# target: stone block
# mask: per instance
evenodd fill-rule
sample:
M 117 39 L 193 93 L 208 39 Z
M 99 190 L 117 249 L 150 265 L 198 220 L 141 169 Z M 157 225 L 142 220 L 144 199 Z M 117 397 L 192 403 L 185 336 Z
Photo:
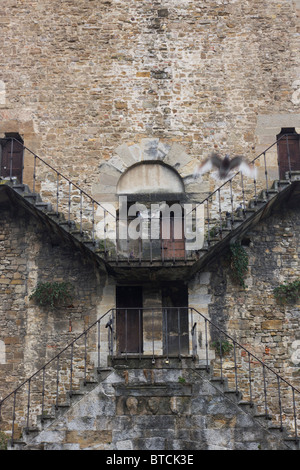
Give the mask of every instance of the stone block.
M 278 330 L 282 330 L 283 326 L 283 321 L 274 319 L 275 320 L 267 320 L 262 322 L 261 325 L 261 329 L 264 330 L 273 330 L 277 331 Z
M 136 163 L 136 161 L 133 157 L 127 145 L 128 144 L 122 144 L 115 149 L 115 151 L 126 168 Z
M 189 163 L 191 159 L 189 155 L 187 154 L 185 149 L 182 145 L 175 143 L 174 143 L 166 156 L 164 160 L 164 162 L 178 170 Z
M 75 430 L 77 431 L 66 431 L 66 443 L 71 444 L 79 444 L 80 449 L 89 448 L 99 448 L 103 446 L 112 442 L 112 431 L 100 430 L 95 431 L 93 430 L 87 430 L 81 431 Z

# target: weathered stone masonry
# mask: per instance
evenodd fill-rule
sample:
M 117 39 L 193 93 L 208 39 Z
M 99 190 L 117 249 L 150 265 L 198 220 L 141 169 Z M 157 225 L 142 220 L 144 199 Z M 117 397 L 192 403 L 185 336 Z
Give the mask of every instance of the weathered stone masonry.
M 299 341 L 300 337 L 299 320 L 299 302 L 285 305 L 278 304 L 273 293 L 274 288 L 285 282 L 291 282 L 299 278 L 299 231 L 300 216 L 298 207 L 291 207 L 285 205 L 277 209 L 272 216 L 248 232 L 244 239 L 245 247 L 249 257 L 249 266 L 245 290 L 232 281 L 230 264 L 226 254 L 207 269 L 207 273 L 210 277 L 210 282 L 207 289 L 208 297 L 208 310 L 210 318 L 230 335 L 235 338 L 256 356 L 296 386 L 299 382 Z M 258 396 L 262 390 L 258 390 Z
M 161 2 L 135 1 L 32 1 L 4 0 L 1 13 L 2 45 L 0 55 L 2 90 L 0 108 L 1 132 L 19 132 L 24 136 L 25 144 L 52 163 L 73 180 L 90 189 L 92 182 L 99 182 L 98 168 L 100 161 L 111 158 L 121 143 L 139 142 L 140 138 L 157 137 L 184 144 L 191 157 L 201 158 L 215 148 L 223 152 L 245 153 L 249 158 L 256 155 L 274 140 L 281 127 L 299 127 L 298 43 L 298 1 L 208 1 L 195 2 L 190 0 Z M 32 164 L 28 155 L 28 167 Z
M 100 275 L 93 264 L 78 251 L 67 245 L 56 235 L 50 235 L 47 229 L 38 221 L 20 208 L 8 208 L 1 211 L 1 220 L 0 249 L 1 253 L 0 282 L 1 295 L 0 318 L 1 341 L 6 354 L 2 353 L 0 366 L 1 386 L 0 393 L 3 397 L 55 355 L 91 324 L 97 317 L 97 306 L 101 302 L 105 277 Z M 75 288 L 74 303 L 55 311 L 38 307 L 29 297 L 39 282 L 48 282 L 51 281 L 70 281 Z
M 244 154 L 250 160 L 275 141 L 282 128 L 294 128 L 300 133 L 299 28 L 300 0 L 168 0 L 164 1 L 132 0 L 2 0 L 0 19 L 1 34 L 0 63 L 0 139 L 7 133 L 19 133 L 26 145 L 100 202 L 116 200 L 119 178 L 129 166 L 142 159 L 164 159 L 184 177 L 186 193 L 197 194 L 197 200 L 220 184 L 209 175 L 195 183 L 191 178 L 195 163 L 203 159 L 213 150 L 231 154 Z M 1 217 L 0 236 L 0 396 L 4 396 L 116 303 L 116 281 L 97 269 L 91 260 L 21 208 L 0 200 Z M 214 321 L 297 386 L 299 382 L 299 305 L 279 307 L 271 292 L 279 283 L 299 277 L 299 209 L 285 206 L 249 232 L 244 243 L 250 259 L 246 290 L 242 290 L 232 282 L 226 256 L 220 256 L 189 282 L 189 304 Z M 102 429 L 89 428 L 91 442 L 97 441 L 99 448 L 135 446 L 182 446 L 181 420 L 171 408 L 167 412 L 172 414 L 168 444 L 149 431 L 142 418 L 129 416 L 130 408 L 119 404 L 120 428 L 104 415 Z M 46 312 L 28 300 L 38 281 L 69 280 L 75 285 L 76 297 L 73 304 L 62 311 Z M 48 200 L 55 201 L 56 187 L 55 175 L 38 167 L 37 189 Z M 206 437 L 198 429 L 205 421 L 220 425 L 208 405 L 207 416 L 192 420 L 193 428 L 185 421 L 190 446 Z M 231 409 L 229 419 L 221 422 L 220 445 L 232 449 L 235 439 L 222 440 L 222 432 L 226 427 L 226 436 L 236 429 L 236 410 Z M 155 284 L 148 284 L 143 304 L 161 303 L 161 293 Z M 82 435 L 74 437 L 66 422 L 65 446 L 83 448 L 86 444 Z M 33 155 L 25 151 L 24 182 L 32 184 Z M 270 178 L 277 178 L 278 170 L 276 146 L 270 157 Z M 143 423 L 145 442 L 133 433 L 135 422 Z M 79 196 L 75 193 L 74 208 L 79 209 Z M 199 337 L 199 352 L 203 351 L 203 338 Z M 128 430 L 132 433 L 130 444 L 125 437 Z M 264 178 L 264 169 L 259 167 L 259 176 Z M 262 392 L 254 383 L 256 396 Z M 237 195 L 241 195 L 241 188 L 236 186 Z M 107 389 L 113 392 L 108 378 Z

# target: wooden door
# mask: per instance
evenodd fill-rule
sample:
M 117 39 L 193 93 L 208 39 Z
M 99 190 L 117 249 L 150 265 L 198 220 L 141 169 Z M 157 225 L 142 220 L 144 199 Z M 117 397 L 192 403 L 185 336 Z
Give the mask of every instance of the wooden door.
M 173 214 L 171 214 L 170 219 L 170 237 L 167 239 L 162 237 L 162 228 L 161 231 L 161 236 L 162 258 L 163 260 L 178 259 L 184 259 L 185 255 L 185 250 L 184 227 L 184 219 L 180 220 L 174 218 Z M 181 235 L 178 237 L 179 230 Z
M 6 139 L 1 139 L 0 143 L 1 145 L 1 163 L 0 176 L 6 178 L 12 177 L 16 177 L 19 183 L 22 183 L 23 167 L 23 147 L 22 143 L 16 140 Z
M 286 179 L 286 173 L 290 171 L 300 171 L 300 135 L 296 133 L 292 134 L 284 137 L 278 142 L 278 157 L 279 173 L 280 179 Z
M 116 320 L 117 350 L 118 354 L 127 353 L 143 353 L 143 313 L 142 309 L 143 305 L 142 286 L 117 286 L 116 297 L 116 303 L 117 311 Z
M 170 284 L 162 287 L 163 324 L 163 333 L 164 341 L 163 350 L 165 355 L 177 355 L 188 354 L 189 346 L 188 323 L 188 289 L 186 285 L 181 282 Z

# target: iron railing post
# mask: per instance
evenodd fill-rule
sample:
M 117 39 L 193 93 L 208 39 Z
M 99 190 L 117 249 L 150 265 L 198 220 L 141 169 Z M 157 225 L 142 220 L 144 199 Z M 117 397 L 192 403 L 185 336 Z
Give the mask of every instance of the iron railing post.
M 44 415 L 45 397 L 45 370 L 46 366 L 45 365 L 42 369 L 43 373 L 42 384 L 42 399 L 41 416 L 41 421 L 43 424 L 44 420 Z
M 154 339 L 154 312 L 153 308 L 151 309 L 152 315 L 152 364 L 155 364 L 155 356 Z
M 128 344 L 128 312 L 126 308 L 125 311 L 125 349 L 126 361 L 128 357 L 128 352 L 127 348 Z
M 295 390 L 293 386 L 292 388 L 293 406 L 294 425 L 295 431 L 295 441 L 298 442 L 298 436 L 297 419 L 296 409 L 295 396 Z
M 250 401 L 250 407 L 253 407 L 252 394 L 252 383 L 251 366 L 251 358 L 249 350 L 248 352 L 248 356 L 249 372 L 249 385 Z
M 56 196 L 57 197 L 56 202 L 56 213 L 58 216 L 59 212 L 59 174 L 60 173 L 56 172 L 57 177 L 57 181 Z
M 234 362 L 235 378 L 235 387 L 236 395 L 238 395 L 238 380 L 237 369 L 237 365 L 236 348 L 236 343 L 234 340 L 233 344 L 234 350 Z
M 267 198 L 269 193 L 268 178 L 268 174 L 266 160 L 266 152 L 267 151 L 263 152 L 264 162 L 265 175 L 266 185 L 266 190 Z
M 280 424 L 280 429 L 283 430 L 283 425 L 282 408 L 281 396 L 280 385 L 280 378 L 277 374 L 277 379 L 278 397 L 279 410 Z
M 73 360 L 74 346 L 74 342 L 72 342 L 71 347 L 71 352 L 70 369 L 70 389 L 69 393 L 71 397 L 72 396 L 73 384 Z
M 12 423 L 11 440 L 11 446 L 14 447 L 14 436 L 15 428 L 16 410 L 16 402 L 17 390 L 15 390 L 13 396 L 13 406 Z
M 138 346 L 139 352 L 139 360 L 141 360 L 142 350 L 143 341 L 142 332 L 142 321 L 141 310 L 139 307 L 138 312 L 138 317 L 139 335 L 139 342 Z
M 80 235 L 83 236 L 83 191 L 80 191 Z
M 35 193 L 36 177 L 36 163 L 37 157 L 38 156 L 34 155 L 34 162 L 33 177 L 33 193 Z
M 166 360 L 169 364 L 169 343 L 168 326 L 168 308 L 166 308 L 164 309 L 165 315 L 164 314 L 165 320 L 165 329 L 166 347 Z
M 13 159 L 13 151 L 14 141 L 15 140 L 11 139 L 10 160 L 10 166 L 9 170 L 10 174 L 10 181 L 12 181 L 12 175 Z
M 204 319 L 205 323 L 205 346 L 206 362 L 206 367 L 207 373 L 209 370 L 209 363 L 208 346 L 208 339 L 207 324 L 207 320 L 206 318 Z
M 243 217 L 245 217 L 246 211 L 245 196 L 244 179 L 242 171 L 240 174 L 241 174 L 241 178 L 242 192 L 242 199 L 243 213 Z
M 98 361 L 98 368 L 100 368 L 100 361 L 101 363 L 100 358 L 101 360 L 100 355 L 100 343 L 101 345 L 100 336 L 100 320 L 98 320 L 97 323 L 97 351 L 98 355 L 97 353 Z
M 223 232 L 222 221 L 222 217 L 221 200 L 221 190 L 219 187 L 218 192 L 218 201 L 219 219 L 219 230 L 220 238 L 222 238 Z
M 71 220 L 71 188 L 72 184 L 73 183 L 69 182 L 69 186 L 68 201 L 68 223 L 70 226 Z
M 29 378 L 28 383 L 28 391 L 27 408 L 27 413 L 26 430 L 30 429 L 29 428 L 29 422 L 30 406 L 30 400 L 31 384 L 31 378 Z
M 222 337 L 222 333 L 220 329 L 219 330 L 219 344 L 220 362 L 220 368 L 221 380 L 222 384 L 224 382 L 223 375 L 223 348 Z
M 289 180 L 291 180 L 291 162 L 290 155 L 289 142 L 288 135 L 286 135 L 286 139 L 287 153 L 288 158 L 289 174 Z
M 56 399 L 55 408 L 58 409 L 58 405 L 59 389 L 59 363 L 60 355 L 58 355 L 57 358 L 57 368 L 56 385 Z
M 181 360 L 181 336 L 180 338 L 181 332 L 180 315 L 180 308 L 177 309 L 178 323 L 178 355 L 180 362 Z
M 84 386 L 86 385 L 87 379 L 87 333 L 85 330 L 84 337 Z
M 265 411 L 266 419 L 268 416 L 268 412 L 267 399 L 267 395 L 266 378 L 265 370 L 265 366 L 263 363 L 263 376 L 264 392 L 264 399 Z

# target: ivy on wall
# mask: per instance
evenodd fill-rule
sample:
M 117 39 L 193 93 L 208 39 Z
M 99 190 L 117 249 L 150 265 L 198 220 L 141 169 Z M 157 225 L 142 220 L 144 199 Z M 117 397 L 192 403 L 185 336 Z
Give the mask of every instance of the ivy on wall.
M 249 258 L 247 253 L 243 246 L 236 242 L 230 246 L 230 259 L 231 273 L 234 281 L 236 282 L 244 288 L 246 288 L 245 280 L 248 270 Z
M 274 295 L 277 301 L 282 304 L 293 303 L 300 299 L 300 279 L 290 282 L 285 282 L 277 287 L 273 290 Z
M 49 308 L 54 309 L 71 302 L 73 297 L 73 285 L 69 282 L 47 282 L 43 283 L 39 283 L 29 298 L 31 300 L 33 299 L 39 305 L 44 307 L 48 306 Z

